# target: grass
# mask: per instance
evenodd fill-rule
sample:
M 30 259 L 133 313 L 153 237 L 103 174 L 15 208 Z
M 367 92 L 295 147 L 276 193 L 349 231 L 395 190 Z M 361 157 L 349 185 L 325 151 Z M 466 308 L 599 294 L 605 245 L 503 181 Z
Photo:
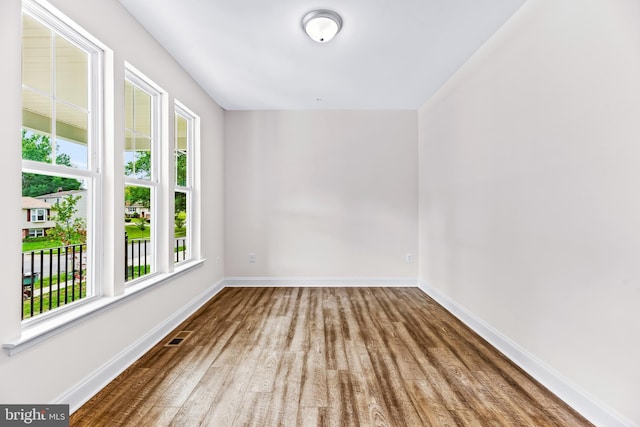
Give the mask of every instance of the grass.
M 40 314 L 41 301 L 42 303 L 42 312 L 50 311 L 49 304 L 51 301 L 51 309 L 55 309 L 68 303 L 72 302 L 72 288 L 75 295 L 75 301 L 86 297 L 86 282 L 81 283 L 83 284 L 77 283 L 72 287 L 70 285 L 67 289 L 65 295 L 65 289 L 61 287 L 60 292 L 60 299 L 58 299 L 58 289 L 51 289 L 50 292 L 44 293 L 41 300 L 39 293 L 33 293 L 33 316 Z M 31 317 L 31 298 L 23 300 L 23 317 L 26 319 Z
M 64 282 L 66 274 L 60 274 L 60 290 L 58 291 L 58 276 L 48 277 L 43 280 L 39 280 L 34 283 L 33 298 L 33 316 L 31 314 L 31 306 L 32 300 L 29 298 L 23 300 L 23 318 L 27 319 L 39 315 L 41 305 L 43 313 L 57 308 L 72 302 L 72 289 L 75 296 L 75 301 L 86 297 L 86 282 L 78 283 L 77 279 L 72 288 L 71 281 L 69 282 L 65 292 Z M 128 267 L 127 275 L 128 281 L 145 275 L 145 265 L 139 266 Z M 49 287 L 49 291 L 42 294 L 42 299 L 38 290 L 43 284 L 45 288 Z M 151 266 L 146 264 L 147 274 L 151 273 Z M 71 279 L 71 274 L 69 274 L 69 281 Z M 51 301 L 51 307 L 48 306 Z M 58 300 L 58 292 L 60 296 Z
M 44 240 L 42 241 L 28 241 L 22 243 L 22 251 L 25 252 L 38 251 L 43 249 L 56 248 L 64 245 L 58 240 Z
M 40 241 L 27 241 L 22 243 L 22 251 L 25 252 L 37 251 L 52 248 L 56 248 L 64 245 L 58 240 L 44 240 Z M 151 228 L 148 224 L 145 226 L 145 230 L 140 230 L 136 224 L 128 224 L 124 227 L 129 240 L 136 239 L 150 239 Z M 186 237 L 187 231 L 185 226 L 180 228 L 176 227 L 174 229 L 174 234 L 176 238 Z
M 151 227 L 147 224 L 144 231 L 139 229 L 136 225 L 126 225 L 125 230 L 129 239 L 139 239 L 146 238 L 146 239 L 150 238 L 151 231 Z M 175 226 L 174 231 L 175 238 L 186 237 L 187 232 L 186 227 L 179 228 Z
M 150 238 L 151 229 L 149 225 L 145 226 L 145 230 L 140 230 L 139 226 L 133 225 L 125 225 L 125 231 L 127 234 L 129 240 L 136 239 Z
M 43 279 L 39 277 L 34 283 L 34 288 L 38 289 L 42 286 L 47 287 L 52 286 L 57 287 L 59 282 L 61 287 L 65 285 L 64 284 L 66 279 L 70 284 L 73 278 L 70 270 L 68 277 L 66 273 L 62 273 L 58 276 L 59 275 L 54 275 L 50 277 L 46 277 Z M 86 274 L 86 270 L 82 270 L 82 277 L 84 281 Z
M 132 280 L 134 279 L 145 275 L 151 273 L 151 266 L 149 265 L 143 266 L 145 265 L 140 265 L 142 266 L 128 266 L 127 269 L 127 273 L 126 280 Z M 145 271 L 145 267 L 146 269 L 146 274 Z

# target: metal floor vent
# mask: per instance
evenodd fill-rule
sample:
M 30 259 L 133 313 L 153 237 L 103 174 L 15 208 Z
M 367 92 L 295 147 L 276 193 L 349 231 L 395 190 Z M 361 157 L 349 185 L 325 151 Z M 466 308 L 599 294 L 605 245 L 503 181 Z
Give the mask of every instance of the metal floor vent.
M 180 331 L 174 336 L 170 339 L 168 343 L 165 344 L 165 347 L 175 347 L 181 345 L 186 338 L 194 332 L 192 331 Z

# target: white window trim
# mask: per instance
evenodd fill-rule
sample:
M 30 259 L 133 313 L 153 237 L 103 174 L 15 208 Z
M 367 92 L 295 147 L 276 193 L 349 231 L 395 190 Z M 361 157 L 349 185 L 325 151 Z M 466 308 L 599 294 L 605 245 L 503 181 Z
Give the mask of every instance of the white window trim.
M 86 242 L 87 248 L 91 248 L 87 261 L 87 296 L 81 300 L 22 321 L 23 327 L 54 317 L 77 305 L 93 300 L 102 294 L 102 284 L 97 282 L 97 278 L 101 276 L 102 264 L 96 255 L 102 243 L 102 229 L 97 217 L 102 210 L 102 156 L 104 121 L 104 111 L 103 106 L 105 82 L 104 73 L 107 56 L 111 57 L 111 52 L 106 46 L 46 1 L 40 0 L 23 0 L 22 12 L 37 20 L 88 54 L 88 123 L 87 134 L 88 138 L 87 169 L 76 169 L 61 165 L 22 160 L 22 172 L 53 175 L 84 180 L 87 184 L 87 231 Z
M 151 96 L 151 176 L 148 180 L 127 176 L 123 177 L 125 186 L 150 187 L 151 219 L 150 223 L 151 229 L 150 239 L 151 251 L 151 272 L 143 276 L 125 282 L 125 288 L 150 279 L 163 270 L 159 262 L 160 258 L 158 255 L 162 246 L 160 242 L 159 224 L 163 223 L 160 216 L 167 214 L 159 208 L 161 187 L 160 176 L 160 169 L 163 157 L 162 146 L 164 123 L 163 107 L 169 94 L 144 74 L 127 62 L 125 62 L 125 79 Z
M 30 222 L 38 223 L 39 222 L 46 222 L 47 220 L 47 209 L 43 208 L 35 208 L 30 210 L 31 218 Z M 42 216 L 42 219 L 39 219 L 40 216 Z M 42 215 L 39 214 L 42 213 Z
M 187 215 L 186 227 L 187 231 L 186 242 L 185 244 L 188 249 L 188 258 L 175 263 L 175 265 L 180 265 L 196 259 L 195 243 L 194 226 L 193 218 L 200 215 L 195 212 L 194 193 L 194 185 L 196 181 L 195 161 L 194 160 L 196 147 L 198 146 L 199 124 L 199 117 L 192 111 L 176 99 L 174 103 L 175 111 L 175 116 L 182 116 L 187 122 L 187 167 L 186 186 L 181 186 L 177 184 L 177 177 L 173 177 L 174 189 L 173 194 L 180 192 L 186 193 Z M 176 149 L 174 145 L 174 163 L 175 161 L 175 151 Z M 173 134 L 177 136 L 177 128 Z M 174 136 L 174 143 L 176 139 Z
M 43 237 L 45 234 L 45 230 L 42 228 L 33 228 L 28 230 L 28 236 L 31 237 Z
M 87 205 L 90 209 L 86 220 L 94 222 L 93 231 L 87 238 L 87 244 L 95 248 L 106 246 L 110 249 L 100 257 L 93 257 L 92 282 L 95 287 L 94 295 L 23 321 L 20 335 L 2 345 L 9 356 L 15 355 L 89 319 L 134 298 L 143 296 L 146 292 L 204 264 L 206 259 L 200 257 L 200 239 L 199 198 L 200 178 L 199 171 L 200 117 L 195 115 L 195 126 L 192 174 L 192 245 L 191 260 L 175 266 L 170 257 L 166 257 L 165 268 L 152 277 L 146 276 L 122 288 L 122 275 L 113 272 L 123 266 L 122 261 L 111 256 L 112 249 L 122 243 L 122 239 L 117 237 L 106 239 L 102 234 L 103 226 L 107 231 L 120 228 L 121 221 L 114 220 L 102 225 L 102 205 L 119 206 L 123 199 L 114 200 L 110 192 L 102 192 L 102 179 L 111 178 L 116 184 L 124 183 L 121 174 L 112 178 L 113 171 L 118 171 L 122 164 L 119 158 L 122 146 L 118 144 L 107 144 L 117 148 L 102 155 L 105 146 L 104 141 L 114 141 L 116 135 L 113 130 L 115 121 L 114 111 L 118 109 L 114 102 L 114 56 L 111 50 L 44 0 L 23 0 L 23 11 L 29 11 L 30 15 L 44 15 L 43 22 L 55 29 L 62 27 L 83 38 L 98 51 L 92 68 L 90 90 L 95 89 L 90 107 L 91 114 L 90 119 L 96 122 L 89 133 L 94 149 L 89 151 L 87 170 L 75 169 L 64 166 L 23 160 L 23 172 L 44 173 L 68 178 L 70 168 L 72 177 L 87 180 L 93 194 L 87 196 Z M 165 147 L 166 153 L 158 151 L 159 156 L 173 155 L 167 126 L 169 115 L 168 94 L 160 89 L 162 95 L 161 118 L 167 118 L 161 126 L 161 147 Z M 166 162 L 156 164 L 165 173 L 159 177 L 163 197 L 172 198 L 171 166 Z M 167 200 L 162 200 L 162 226 L 165 231 L 169 223 L 166 216 L 174 217 Z M 162 233 L 160 248 L 167 248 L 168 233 Z M 98 277 L 113 284 L 97 282 Z M 127 63 L 127 68 L 143 75 Z
M 148 290 L 152 289 L 204 264 L 205 259 L 201 259 L 179 267 L 170 273 L 158 274 L 148 283 L 139 283 L 126 289 L 125 293 L 114 297 L 93 298 L 89 300 L 82 300 L 63 306 L 55 316 L 47 316 L 49 312 L 26 321 L 29 325 L 23 325 L 22 334 L 18 337 L 3 343 L 2 347 L 10 357 L 38 344 L 67 330 L 103 312 L 119 306 L 121 304 L 143 294 Z M 46 315 L 46 321 L 42 321 L 41 317 Z

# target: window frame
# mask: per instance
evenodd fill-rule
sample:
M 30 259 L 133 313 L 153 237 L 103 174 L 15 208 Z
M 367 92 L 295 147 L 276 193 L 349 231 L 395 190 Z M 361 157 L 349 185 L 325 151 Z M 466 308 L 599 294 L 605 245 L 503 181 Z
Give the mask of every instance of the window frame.
M 86 296 L 79 300 L 62 306 L 22 321 L 22 325 L 36 324 L 87 303 L 103 295 L 103 286 L 97 279 L 102 276 L 102 263 L 97 256 L 97 248 L 101 247 L 103 239 L 101 222 L 97 220 L 97 215 L 102 212 L 103 162 L 103 143 L 105 120 L 104 108 L 105 74 L 105 65 L 108 53 L 106 46 L 80 27 L 72 20 L 55 9 L 36 0 L 23 0 L 21 16 L 27 15 L 49 29 L 54 34 L 87 53 L 87 147 L 86 170 L 53 163 L 56 155 L 56 113 L 55 102 L 65 102 L 56 98 L 55 77 L 55 55 L 52 55 L 52 84 L 51 94 L 41 92 L 22 83 L 22 87 L 49 98 L 54 105 L 51 110 L 52 127 L 50 135 L 52 142 L 52 164 L 22 159 L 22 173 L 32 173 L 76 179 L 86 183 L 87 196 L 86 236 L 85 243 L 87 247 Z M 27 129 L 42 134 L 47 133 L 36 129 Z
M 31 218 L 30 217 L 30 222 L 37 223 L 46 222 L 47 220 L 47 209 L 43 208 L 35 208 L 30 210 Z M 40 215 L 43 219 L 39 219 Z M 39 213 L 42 212 L 42 215 Z
M 153 81 L 129 63 L 125 61 L 125 81 L 142 90 L 151 97 L 151 133 L 150 137 L 151 163 L 149 179 L 145 179 L 124 175 L 124 187 L 131 186 L 149 188 L 150 192 L 151 217 L 150 222 L 151 231 L 150 233 L 151 271 L 144 275 L 125 281 L 125 288 L 151 278 L 163 270 L 158 263 L 160 259 L 158 255 L 161 248 L 158 226 L 161 222 L 159 218 L 161 214 L 159 206 L 161 188 L 160 173 L 161 164 L 163 157 L 162 149 L 163 127 L 164 120 L 162 106 L 165 101 L 167 93 Z M 123 143 L 123 155 L 126 151 L 126 147 Z M 127 129 L 125 124 L 125 135 Z
M 44 237 L 46 234 L 44 229 L 42 228 L 32 228 L 28 230 L 28 237 L 33 237 L 35 238 L 40 237 Z
M 186 208 L 187 216 L 185 224 L 187 232 L 185 243 L 188 257 L 173 263 L 177 266 L 187 263 L 196 259 L 195 243 L 193 230 L 194 224 L 194 190 L 196 179 L 194 154 L 197 144 L 199 121 L 199 117 L 192 111 L 179 101 L 175 99 L 174 104 L 174 137 L 173 156 L 174 160 L 173 195 L 174 200 L 177 192 L 186 193 Z M 186 173 L 186 185 L 182 186 L 178 184 L 178 180 L 176 162 L 178 132 L 177 123 L 179 115 L 187 121 Z M 175 242 L 175 234 L 171 233 L 174 237 Z M 175 205 L 174 207 L 174 216 L 175 214 Z
M 3 343 L 3 347 L 11 357 L 105 311 L 142 296 L 147 291 L 205 264 L 201 251 L 200 188 L 201 184 L 199 154 L 200 146 L 200 117 L 194 114 L 195 120 L 191 170 L 190 230 L 192 251 L 190 260 L 179 265 L 172 263 L 169 226 L 173 221 L 173 200 L 175 195 L 171 160 L 174 154 L 170 131 L 171 115 L 168 93 L 158 88 L 162 96 L 159 128 L 162 132 L 160 139 L 159 161 L 155 165 L 159 187 L 155 218 L 158 240 L 158 273 L 152 278 L 148 275 L 134 286 L 124 283 L 122 275 L 122 234 L 117 232 L 122 223 L 119 216 L 104 215 L 104 212 L 123 210 L 122 190 L 124 182 L 121 156 L 123 147 L 118 127 L 122 126 L 120 109 L 116 103 L 120 96 L 117 92 L 122 80 L 122 68 L 117 65 L 111 49 L 45 0 L 22 0 L 21 14 L 28 14 L 75 46 L 91 52 L 87 71 L 89 98 L 87 105 L 87 169 L 78 169 L 61 165 L 22 160 L 22 172 L 73 178 L 85 181 L 86 192 L 88 234 L 85 243 L 91 250 L 86 277 L 91 281 L 93 295 L 22 321 L 20 335 Z M 55 214 L 49 210 L 47 217 L 51 218 Z M 125 67 L 134 69 L 125 60 Z M 46 235 L 48 228 L 41 228 Z M 62 133 L 61 138 L 68 140 Z

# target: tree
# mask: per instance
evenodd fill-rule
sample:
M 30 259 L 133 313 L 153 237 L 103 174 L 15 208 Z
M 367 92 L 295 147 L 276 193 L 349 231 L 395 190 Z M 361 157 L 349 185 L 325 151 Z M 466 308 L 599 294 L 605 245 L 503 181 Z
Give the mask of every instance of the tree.
M 135 160 L 128 162 L 125 166 L 125 176 L 134 176 L 141 179 L 150 179 L 151 175 L 151 151 L 135 151 L 134 154 Z
M 125 166 L 125 175 L 130 176 L 134 176 L 141 179 L 149 179 L 151 176 L 151 151 L 135 151 L 134 155 L 135 160 L 128 162 Z M 140 204 L 149 210 L 151 201 L 150 198 L 150 189 L 146 187 L 132 186 L 127 186 L 125 189 L 125 203 L 128 205 L 133 205 Z
M 51 163 L 52 148 L 49 137 L 47 136 L 34 133 L 28 134 L 26 130 L 22 128 L 22 158 L 28 160 L 38 161 L 40 162 Z
M 143 205 L 145 208 L 149 209 L 151 202 L 150 198 L 151 194 L 150 192 L 150 188 L 146 187 L 132 186 L 125 186 L 125 201 L 128 206 L 139 204 Z
M 60 191 L 75 190 L 80 189 L 81 183 L 79 180 L 54 176 L 29 173 L 22 173 L 22 195 L 32 197 L 48 194 Z M 23 128 L 22 133 L 22 158 L 26 160 L 30 160 L 47 163 L 51 163 L 52 147 L 49 136 L 32 133 L 28 133 Z M 72 167 L 71 160 L 67 154 L 63 153 L 56 156 L 56 164 Z
M 175 212 L 186 212 L 187 208 L 187 194 L 183 192 L 175 192 L 174 200 L 175 202 Z
M 177 150 L 175 154 L 176 170 L 176 181 L 177 185 L 185 187 L 187 186 L 187 155 L 186 151 Z
M 84 219 L 76 217 L 78 210 L 76 206 L 81 197 L 70 195 L 61 201 L 56 203 L 52 208 L 57 212 L 54 218 L 55 226 L 49 230 L 48 235 L 54 239 L 60 240 L 65 246 L 73 244 L 84 243 L 86 240 L 86 225 Z
M 136 219 L 135 224 L 138 228 L 140 231 L 144 231 L 146 228 L 146 220 L 144 217 L 140 217 Z
M 175 227 L 178 229 L 182 229 L 185 225 L 187 217 L 186 212 L 182 211 L 175 213 Z

